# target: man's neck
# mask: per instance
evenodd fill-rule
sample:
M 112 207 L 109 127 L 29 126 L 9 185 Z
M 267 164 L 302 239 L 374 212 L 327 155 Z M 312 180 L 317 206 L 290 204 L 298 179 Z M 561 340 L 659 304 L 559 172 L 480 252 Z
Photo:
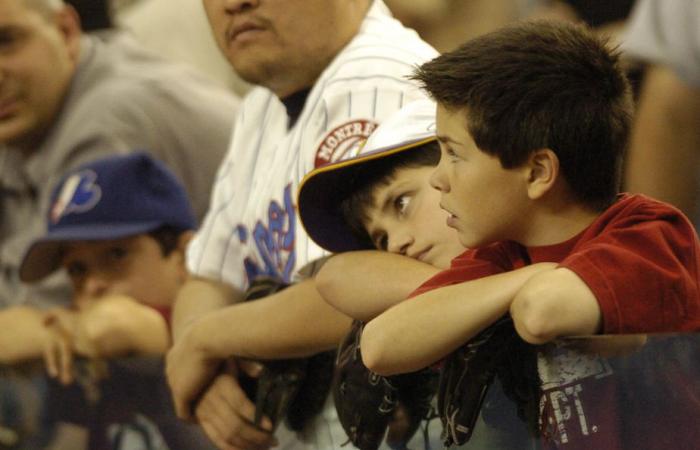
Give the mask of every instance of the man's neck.
M 10 150 L 19 152 L 23 158 L 28 158 L 38 150 L 46 134 L 45 132 L 37 132 L 3 144 Z
M 307 61 L 303 68 L 299 68 L 298 76 L 290 78 L 287 74 L 282 75 L 279 80 L 273 81 L 266 85 L 279 99 L 284 99 L 298 92 L 312 88 L 320 76 L 330 65 L 336 57 L 357 35 L 371 7 L 374 0 L 354 1 L 349 4 L 350 8 L 347 12 L 345 19 L 340 26 L 344 28 L 338 31 L 338 40 L 334 42 L 333 46 L 325 55 L 320 55 L 314 60 Z

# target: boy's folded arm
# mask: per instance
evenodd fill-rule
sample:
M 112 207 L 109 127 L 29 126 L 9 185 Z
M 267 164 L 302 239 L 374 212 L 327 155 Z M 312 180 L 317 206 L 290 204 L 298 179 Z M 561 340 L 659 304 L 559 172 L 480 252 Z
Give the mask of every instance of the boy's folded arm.
M 48 335 L 48 331 L 44 323 L 46 315 L 44 311 L 29 306 L 13 306 L 0 311 L 0 364 L 13 364 L 42 357 L 44 343 Z
M 544 271 L 551 271 L 556 265 L 552 263 L 539 263 L 512 271 L 447 286 L 430 291 L 394 306 L 368 323 L 364 329 L 361 344 L 363 361 L 368 368 L 382 375 L 388 375 L 419 370 L 436 362 L 468 341 L 507 312 L 516 294 L 531 277 Z
M 214 311 L 241 300 L 243 296 L 242 292 L 222 282 L 191 275 L 180 289 L 174 302 L 171 321 L 173 340 L 177 340 L 184 330 L 194 321 L 210 312 Z
M 101 299 L 88 307 L 80 313 L 78 326 L 75 335 L 75 347 L 79 354 L 90 357 L 117 357 L 129 354 L 150 355 L 164 354 L 169 344 L 169 337 L 167 325 L 161 314 L 151 307 L 139 303 L 127 297 L 116 296 Z
M 594 294 L 582 279 L 574 272 L 566 268 L 558 268 L 534 276 L 518 291 L 511 305 L 510 310 L 517 331 L 525 341 L 535 344 L 541 344 L 559 337 L 596 334 L 600 331 L 602 322 L 601 310 Z
M 206 359 L 222 359 L 234 356 L 256 359 L 270 359 L 303 357 L 335 348 L 349 330 L 351 322 L 350 318 L 336 310 L 326 303 L 319 294 L 313 279 L 307 279 L 269 296 L 252 301 L 231 305 L 213 313 L 207 315 L 192 323 L 188 338 L 192 346 L 203 353 Z
M 357 320 L 367 321 L 394 305 L 407 298 L 410 293 L 440 270 L 435 267 L 405 256 L 380 251 L 370 250 L 341 253 L 330 258 L 316 276 L 317 289 L 326 302 L 343 313 Z

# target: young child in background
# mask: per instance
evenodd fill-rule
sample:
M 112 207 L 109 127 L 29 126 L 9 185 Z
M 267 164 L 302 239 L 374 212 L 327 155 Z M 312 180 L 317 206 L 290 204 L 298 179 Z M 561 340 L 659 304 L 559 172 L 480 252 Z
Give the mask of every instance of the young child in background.
M 184 251 L 196 223 L 183 187 L 167 168 L 144 153 L 139 152 L 125 156 L 115 156 L 94 161 L 69 173 L 54 190 L 51 209 L 47 213 L 47 234 L 32 244 L 22 262 L 20 276 L 24 282 L 34 282 L 61 268 L 67 271 L 75 291 L 72 306 L 55 308 L 47 312 L 27 313 L 27 330 L 34 330 L 40 338 L 21 342 L 28 347 L 20 352 L 23 360 L 44 357 L 49 375 L 68 385 L 73 379 L 72 364 L 74 355 L 107 358 L 135 354 L 164 354 L 170 344 L 168 324 L 171 304 L 177 290 L 185 280 Z

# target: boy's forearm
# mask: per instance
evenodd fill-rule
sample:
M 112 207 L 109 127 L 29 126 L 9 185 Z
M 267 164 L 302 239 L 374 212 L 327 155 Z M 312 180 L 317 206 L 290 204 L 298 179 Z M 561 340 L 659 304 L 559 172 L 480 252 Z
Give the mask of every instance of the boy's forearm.
M 426 280 L 439 272 L 438 268 L 404 256 L 381 251 L 358 251 L 339 254 L 329 259 L 316 277 L 318 290 L 324 299 L 332 306 L 345 314 L 362 321 L 370 320 L 390 307 L 402 301 Z
M 47 329 L 44 325 L 45 313 L 38 309 L 22 306 L 13 306 L 0 311 L 0 364 L 13 364 L 42 357 L 44 343 L 48 335 Z
M 179 291 L 174 303 L 171 323 L 172 329 L 173 340 L 177 340 L 185 328 L 195 320 L 213 311 L 215 311 L 242 300 L 242 294 L 230 286 L 223 283 L 208 279 L 195 277 L 190 277 L 185 283 Z
M 75 332 L 75 343 L 76 351 L 84 356 L 109 358 L 123 356 L 128 354 L 151 355 L 163 354 L 168 349 L 169 337 L 166 321 L 158 312 L 152 308 L 125 297 L 115 297 L 102 299 L 80 314 Z
M 229 306 L 205 317 L 193 324 L 191 339 L 196 341 L 193 345 L 201 349 L 210 359 L 221 359 L 231 356 L 236 356 L 257 359 L 274 359 L 306 356 L 336 347 L 344 335 L 348 332 L 351 320 L 325 303 L 316 289 L 314 281 L 310 279 L 291 286 L 273 295 L 256 300 Z
M 551 269 L 556 265 L 547 263 L 532 265 L 513 271 L 436 289 L 401 303 L 395 306 L 368 323 L 364 330 L 361 343 L 362 354 L 365 364 L 375 372 L 385 375 L 415 371 L 434 363 L 459 347 L 506 313 L 516 293 L 533 275 Z

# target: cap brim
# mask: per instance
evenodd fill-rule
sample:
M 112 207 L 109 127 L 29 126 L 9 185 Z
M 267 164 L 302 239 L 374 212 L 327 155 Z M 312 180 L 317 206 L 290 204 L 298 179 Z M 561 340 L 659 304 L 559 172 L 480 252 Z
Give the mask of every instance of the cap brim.
M 308 173 L 301 182 L 298 192 L 297 204 L 302 225 L 311 239 L 322 248 L 334 253 L 372 248 L 368 246 L 366 242 L 357 238 L 344 218 L 340 209 L 340 203 L 364 184 L 364 173 L 372 163 L 416 147 L 435 141 L 436 137 L 432 136 L 405 143 L 392 149 L 381 149 L 363 154 L 358 157 L 322 166 Z
M 20 280 L 28 283 L 37 281 L 52 273 L 60 266 L 64 244 L 68 242 L 83 241 L 96 241 L 118 239 L 148 232 L 160 227 L 162 222 L 154 222 L 130 223 L 107 223 L 98 225 L 65 227 L 49 234 L 34 242 L 27 251 L 20 266 L 19 273 Z

